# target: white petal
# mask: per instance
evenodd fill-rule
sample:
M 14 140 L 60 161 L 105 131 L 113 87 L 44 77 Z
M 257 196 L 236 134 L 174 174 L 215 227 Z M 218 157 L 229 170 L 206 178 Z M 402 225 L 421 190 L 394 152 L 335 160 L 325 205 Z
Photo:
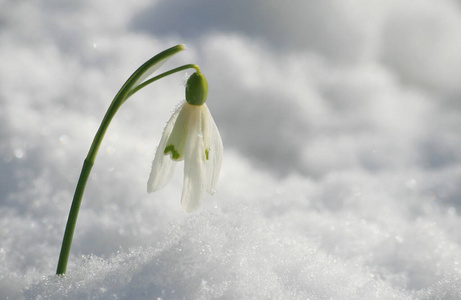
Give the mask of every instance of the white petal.
M 201 132 L 204 145 L 206 162 L 206 165 L 208 165 L 210 161 L 209 153 L 210 149 L 210 136 L 211 138 L 210 129 L 210 119 L 209 117 L 210 113 L 205 103 L 201 107 Z
M 195 210 L 200 206 L 206 187 L 205 152 L 201 129 L 202 107 L 198 106 L 191 111 L 191 115 L 189 121 L 189 132 L 186 145 L 184 163 L 185 161 L 184 170 L 184 183 L 181 201 L 183 209 L 187 212 L 191 212 Z
M 181 110 L 184 105 L 184 103 L 177 108 L 167 123 L 165 128 L 154 158 L 150 175 L 148 180 L 147 189 L 148 193 L 154 192 L 160 189 L 166 185 L 172 177 L 174 170 L 174 161 L 170 159 L 169 155 L 164 155 L 164 150 L 169 137 L 173 129 L 176 120 Z
M 186 102 L 181 109 L 181 110 L 174 125 L 173 129 L 166 143 L 166 147 L 167 154 L 171 155 L 171 158 L 177 161 L 183 160 L 185 155 L 185 150 L 189 129 L 189 120 L 192 114 L 192 111 L 198 109 L 192 105 L 191 105 Z
M 223 150 L 223 146 L 220 134 L 216 125 L 208 108 L 206 108 L 206 112 L 204 114 L 207 119 L 207 123 L 209 123 L 210 139 L 209 158 L 209 162 L 207 162 L 207 192 L 211 194 L 215 193 L 221 167 L 222 161 Z

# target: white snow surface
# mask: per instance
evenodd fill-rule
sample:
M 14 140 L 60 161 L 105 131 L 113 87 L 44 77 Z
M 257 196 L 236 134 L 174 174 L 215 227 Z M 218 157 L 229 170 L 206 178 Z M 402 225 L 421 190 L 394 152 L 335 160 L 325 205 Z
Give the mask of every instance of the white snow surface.
M 139 0 L 114 2 L 106 0 L 32 1 L 1 0 L 0 5 L 0 299 L 461 299 L 461 3 L 457 1 L 363 0 L 287 1 Z M 149 58 L 168 47 L 184 42 L 189 49 L 173 57 L 161 70 L 192 62 L 200 65 L 210 84 L 208 105 L 221 133 L 224 145 L 223 167 L 215 196 L 206 195 L 203 206 L 192 214 L 183 213 L 180 203 L 183 164 L 179 164 L 171 184 L 155 194 L 146 194 L 146 183 L 154 154 L 165 123 L 176 105 L 184 98 L 185 73 L 168 77 L 137 93 L 121 108 L 107 132 L 85 192 L 65 278 L 54 275 L 68 212 L 81 167 L 97 128 L 113 97 L 131 73 Z

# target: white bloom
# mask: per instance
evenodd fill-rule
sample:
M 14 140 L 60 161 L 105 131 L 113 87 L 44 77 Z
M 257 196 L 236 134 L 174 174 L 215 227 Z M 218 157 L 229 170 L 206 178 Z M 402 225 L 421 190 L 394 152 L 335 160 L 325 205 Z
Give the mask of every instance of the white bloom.
M 184 184 L 182 194 L 181 202 L 183 209 L 187 212 L 191 212 L 195 210 L 200 206 L 205 190 L 209 193 L 214 194 L 221 166 L 223 149 L 223 145 L 219 132 L 206 104 L 194 105 L 184 102 L 172 115 L 165 128 L 152 164 L 152 168 L 148 182 L 147 189 L 149 193 L 155 192 L 166 185 L 172 177 L 175 162 L 184 160 Z

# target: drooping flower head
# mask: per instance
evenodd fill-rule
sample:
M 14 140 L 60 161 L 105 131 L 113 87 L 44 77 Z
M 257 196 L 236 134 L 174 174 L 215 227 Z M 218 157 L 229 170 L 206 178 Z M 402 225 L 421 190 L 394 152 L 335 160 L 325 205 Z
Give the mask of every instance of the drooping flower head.
M 206 104 L 208 92 L 208 84 L 204 75 L 198 71 L 190 76 L 186 85 L 186 101 L 177 108 L 167 123 L 153 161 L 147 187 L 149 193 L 155 192 L 166 185 L 173 175 L 175 162 L 184 160 L 184 182 L 181 201 L 183 209 L 187 212 L 192 212 L 200 206 L 205 190 L 209 193 L 214 194 L 221 166 L 223 149 L 222 141 L 216 125 Z

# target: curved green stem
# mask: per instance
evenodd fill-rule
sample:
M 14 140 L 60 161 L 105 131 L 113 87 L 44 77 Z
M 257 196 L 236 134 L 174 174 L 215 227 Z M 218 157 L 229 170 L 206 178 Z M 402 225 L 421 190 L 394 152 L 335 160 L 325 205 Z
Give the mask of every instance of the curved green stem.
M 141 89 L 151 83 L 157 80 L 174 73 L 189 68 L 194 68 L 199 71 L 198 65 L 186 65 L 166 72 L 142 83 L 138 84 L 147 73 L 153 71 L 162 63 L 175 54 L 185 49 L 185 45 L 178 45 L 164 51 L 153 57 L 136 70 L 124 84 L 115 97 L 107 111 L 99 128 L 95 136 L 83 165 L 82 170 L 77 185 L 70 210 L 67 222 L 63 240 L 57 268 L 56 275 L 62 275 L 66 273 L 68 259 L 69 257 L 74 232 L 79 211 L 85 187 L 87 182 L 96 157 L 105 134 L 111 121 L 120 107 L 128 98 Z
M 144 87 L 148 85 L 153 82 L 177 72 L 191 68 L 193 68 L 199 73 L 201 72 L 199 67 L 197 65 L 193 64 L 187 64 L 189 65 L 184 65 L 180 67 L 171 70 L 163 73 L 152 78 L 140 84 L 134 88 L 129 92 L 128 97 L 135 93 Z

